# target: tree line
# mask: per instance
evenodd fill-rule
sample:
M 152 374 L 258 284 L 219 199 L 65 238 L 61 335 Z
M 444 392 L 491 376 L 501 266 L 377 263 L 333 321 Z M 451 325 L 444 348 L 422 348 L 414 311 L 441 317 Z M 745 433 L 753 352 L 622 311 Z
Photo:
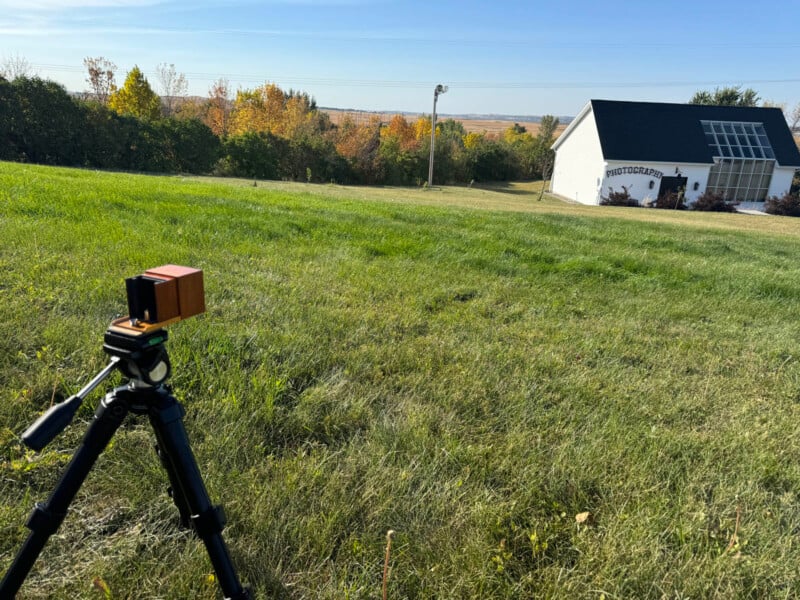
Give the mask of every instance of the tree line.
M 0 76 L 0 159 L 44 164 L 150 172 L 210 173 L 238 177 L 366 184 L 421 185 L 427 178 L 432 119 L 427 115 L 411 121 L 398 114 L 386 123 L 377 117 L 362 125 L 348 118 L 335 125 L 308 94 L 268 83 L 253 89 L 239 89 L 233 96 L 225 79 L 215 82 L 205 99 L 186 98 L 186 78 L 171 65 L 159 65 L 158 75 L 164 95 L 157 95 L 140 69 L 134 66 L 119 88 L 114 81 L 116 65 L 101 57 L 84 60 L 90 91 L 80 96 L 71 95 L 59 83 L 20 73 L 11 79 Z M 516 123 L 500 135 L 468 133 L 460 122 L 448 118 L 436 123 L 435 181 L 444 184 L 546 178 L 553 162 L 552 144 L 559 119 L 545 115 L 535 136 Z

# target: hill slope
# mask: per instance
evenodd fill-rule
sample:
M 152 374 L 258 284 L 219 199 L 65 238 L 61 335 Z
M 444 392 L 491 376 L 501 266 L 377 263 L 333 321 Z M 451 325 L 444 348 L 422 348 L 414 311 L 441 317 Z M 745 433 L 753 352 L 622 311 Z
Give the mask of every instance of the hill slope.
M 798 226 L 792 220 L 736 215 L 683 215 L 538 203 L 524 189 L 419 191 L 277 184 L 261 186 L 0 164 L 0 569 L 6 569 L 23 538 L 31 502 L 45 498 L 83 432 L 99 393 L 90 398 L 71 427 L 40 455 L 24 452 L 16 437 L 50 403 L 73 393 L 107 362 L 100 345 L 106 324 L 124 309 L 124 278 L 165 262 L 202 267 L 206 278 L 208 313 L 169 328 L 174 390 L 187 407 L 187 428 L 213 500 L 224 504 L 230 522 L 225 534 L 242 577 L 262 595 L 298 598 L 372 598 L 380 596 L 386 531 L 394 529 L 389 597 L 481 598 L 740 597 L 796 596 L 800 477 L 798 323 L 793 305 L 800 292 Z M 99 461 L 57 536 L 53 537 L 24 589 L 24 598 L 98 598 L 100 581 L 117 597 L 219 598 L 202 544 L 178 528 L 148 425 L 131 420 Z

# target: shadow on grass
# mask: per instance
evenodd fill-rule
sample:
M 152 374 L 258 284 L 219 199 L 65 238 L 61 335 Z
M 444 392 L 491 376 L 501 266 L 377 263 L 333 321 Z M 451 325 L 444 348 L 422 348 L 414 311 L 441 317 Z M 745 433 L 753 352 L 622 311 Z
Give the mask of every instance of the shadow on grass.
M 535 182 L 496 182 L 474 183 L 471 189 L 476 189 L 513 195 L 522 196 L 539 197 L 540 191 L 539 187 L 542 183 L 537 181 Z

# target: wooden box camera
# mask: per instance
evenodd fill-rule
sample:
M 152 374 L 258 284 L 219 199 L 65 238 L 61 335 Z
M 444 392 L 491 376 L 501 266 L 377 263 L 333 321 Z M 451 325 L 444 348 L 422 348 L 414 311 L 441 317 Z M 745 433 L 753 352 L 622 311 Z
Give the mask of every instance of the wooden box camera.
M 203 274 L 201 270 L 177 265 L 165 265 L 145 271 L 142 275 L 126 279 L 126 285 L 129 316 L 114 322 L 113 325 L 142 333 L 179 321 L 204 312 L 205 308 Z

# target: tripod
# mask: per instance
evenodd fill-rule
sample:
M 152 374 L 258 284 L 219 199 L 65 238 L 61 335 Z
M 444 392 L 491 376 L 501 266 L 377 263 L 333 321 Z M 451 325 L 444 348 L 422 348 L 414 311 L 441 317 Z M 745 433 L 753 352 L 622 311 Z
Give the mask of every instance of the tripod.
M 171 485 L 170 494 L 179 511 L 181 522 L 184 526 L 191 526 L 204 543 L 223 593 L 228 600 L 250 600 L 250 591 L 241 585 L 221 533 L 225 524 L 225 516 L 221 506 L 212 505 L 190 446 L 183 423 L 184 409 L 164 383 L 170 374 L 171 368 L 164 344 L 168 337 L 166 330 L 158 329 L 144 335 L 130 335 L 112 325 L 105 334 L 104 351 L 111 356 L 111 362 L 77 394 L 48 410 L 22 435 L 23 443 L 35 450 L 41 450 L 69 424 L 86 395 L 117 368 L 128 378 L 128 382 L 108 393 L 97 408 L 93 420 L 55 489 L 45 503 L 37 503 L 26 524 L 31 531 L 0 584 L 0 600 L 12 599 L 23 583 L 50 536 L 55 533 L 65 517 L 69 506 L 99 456 L 129 413 L 148 416 L 156 435 L 158 453 Z

